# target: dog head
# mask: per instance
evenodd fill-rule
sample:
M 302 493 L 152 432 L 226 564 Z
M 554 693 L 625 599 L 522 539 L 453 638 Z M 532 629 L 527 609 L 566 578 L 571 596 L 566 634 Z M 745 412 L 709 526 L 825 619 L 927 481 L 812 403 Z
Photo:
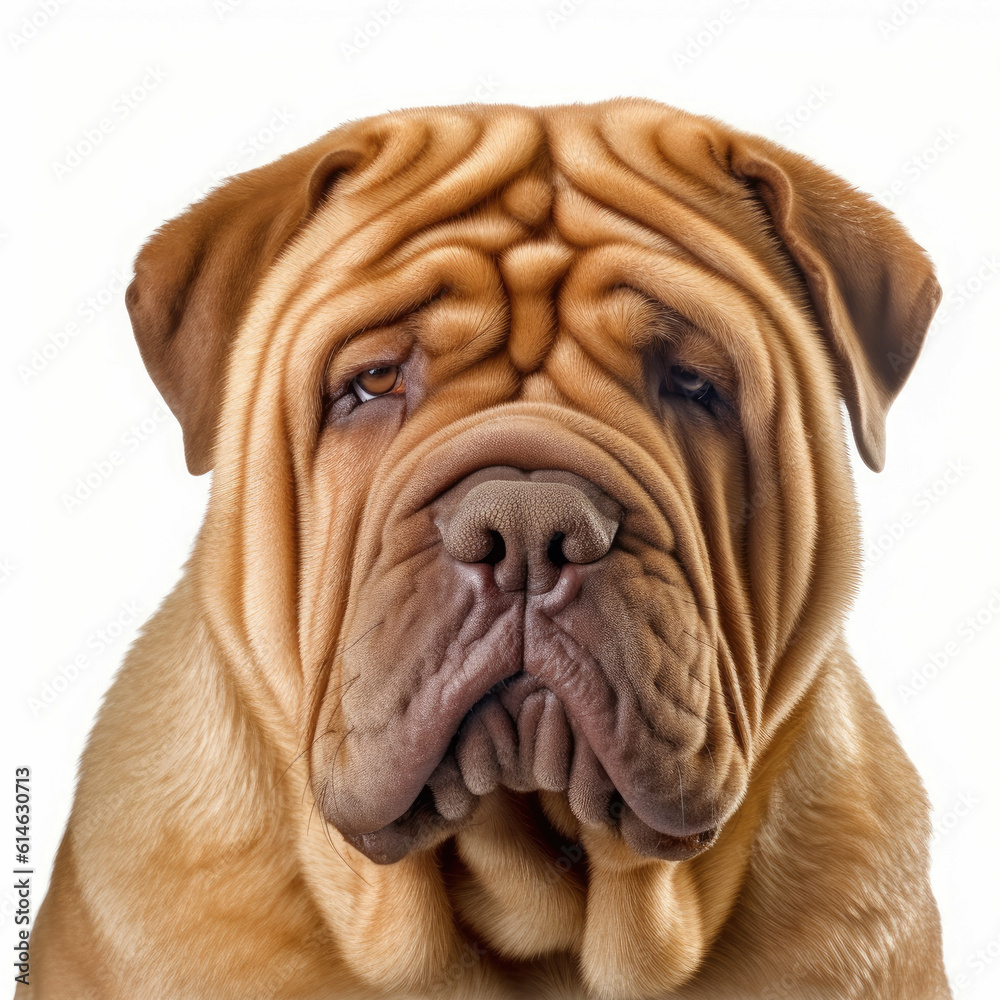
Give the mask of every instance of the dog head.
M 812 163 L 764 141 L 648 101 L 534 109 L 473 105 L 399 112 L 351 124 L 272 164 L 233 179 L 158 232 L 140 254 L 126 300 L 146 365 L 182 425 L 191 471 L 216 469 L 200 570 L 207 612 L 263 718 L 308 746 L 313 790 L 323 816 L 369 859 L 385 863 L 436 845 L 465 826 L 490 795 L 538 794 L 552 823 L 612 828 L 636 854 L 678 860 L 707 849 L 743 799 L 756 760 L 804 690 L 840 628 L 855 581 L 858 532 L 839 405 L 846 402 L 859 451 L 872 468 L 883 464 L 885 412 L 907 376 L 940 294 L 926 257 L 888 213 Z

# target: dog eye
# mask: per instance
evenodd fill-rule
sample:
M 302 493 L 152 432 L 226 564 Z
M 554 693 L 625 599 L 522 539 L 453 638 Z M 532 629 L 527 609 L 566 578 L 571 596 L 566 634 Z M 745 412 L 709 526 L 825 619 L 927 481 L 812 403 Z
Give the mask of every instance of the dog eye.
M 675 365 L 670 368 L 667 376 L 661 386 L 661 394 L 671 393 L 680 395 L 706 405 L 710 403 L 716 394 L 715 387 L 709 379 L 696 372 Z
M 380 396 L 402 392 L 404 387 L 402 371 L 399 366 L 378 366 L 364 370 L 351 381 L 351 387 L 361 402 L 365 402 Z

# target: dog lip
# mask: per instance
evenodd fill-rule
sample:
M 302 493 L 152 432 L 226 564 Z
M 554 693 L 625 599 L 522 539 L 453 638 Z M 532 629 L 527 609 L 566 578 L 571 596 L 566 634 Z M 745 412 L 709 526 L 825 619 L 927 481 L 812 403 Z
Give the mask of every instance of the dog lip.
M 464 768 L 460 771 L 457 754 L 460 737 L 467 723 L 476 719 L 481 706 L 491 706 L 494 712 L 503 707 L 518 728 L 518 716 L 527 699 L 533 696 L 558 697 L 537 678 L 521 669 L 495 683 L 468 709 L 457 731 L 415 795 L 410 801 L 394 800 L 397 815 L 384 811 L 385 820 L 378 826 L 367 830 L 340 828 L 349 843 L 375 863 L 390 864 L 440 838 L 458 830 L 470 818 L 480 797 L 500 785 L 515 791 L 536 791 L 545 784 L 519 785 L 520 772 L 500 771 L 488 788 L 471 789 Z M 714 809 L 709 823 L 695 815 L 679 821 L 671 798 L 660 804 L 656 795 L 643 795 L 643 781 L 627 774 L 616 781 L 606 766 L 607 754 L 598 754 L 590 743 L 595 764 L 613 786 L 603 821 L 600 816 L 578 817 L 586 823 L 606 823 L 617 828 L 627 844 L 640 855 L 667 860 L 683 860 L 701 853 L 714 845 L 720 828 Z M 589 740 L 577 717 L 573 738 L 576 753 Z M 567 791 L 572 769 L 571 758 L 561 790 Z
M 470 792 L 459 774 L 452 751 L 451 747 L 436 772 L 449 762 L 451 773 L 444 777 L 458 783 L 466 800 L 457 811 L 443 806 L 451 815 L 443 815 L 437 807 L 442 803 L 430 784 L 424 786 L 416 798 L 399 817 L 379 829 L 363 833 L 343 834 L 348 843 L 374 863 L 382 865 L 394 864 L 414 850 L 425 849 L 456 832 L 472 817 L 480 797 Z M 718 840 L 721 827 L 713 826 L 685 835 L 677 835 L 657 829 L 645 822 L 616 788 L 608 801 L 607 823 L 615 827 L 626 844 L 639 855 L 659 860 L 675 861 L 688 860 L 711 849 Z
M 328 817 L 346 838 L 366 855 L 372 850 L 380 853 L 386 850 L 386 842 L 401 820 L 416 807 L 422 796 L 431 791 L 429 783 L 451 752 L 465 721 L 490 697 L 502 696 L 506 708 L 515 714 L 527 696 L 539 689 L 539 682 L 520 668 L 497 681 L 470 704 L 438 755 L 427 757 L 423 767 L 416 771 L 407 783 L 407 788 L 420 783 L 411 797 L 402 792 L 391 798 L 377 815 L 377 824 L 365 829 L 338 817 Z
M 384 789 L 377 802 L 372 802 L 371 797 L 352 799 L 347 807 L 343 807 L 344 792 L 324 796 L 326 817 L 346 838 L 371 837 L 396 823 L 411 809 L 448 752 L 465 718 L 493 687 L 520 673 L 520 668 L 512 674 L 509 665 L 503 665 L 501 676 L 495 665 L 478 672 L 464 663 L 458 677 L 452 676 L 442 683 L 425 685 L 411 703 L 410 713 L 423 720 L 436 720 L 433 727 L 421 726 L 418 734 L 414 734 L 412 726 L 406 727 L 410 752 L 398 752 L 395 767 L 385 767 L 382 772 L 392 781 L 392 787 Z M 414 746 L 418 738 L 422 746 Z
M 573 733 L 573 742 L 585 739 L 626 806 L 650 832 L 643 835 L 643 843 L 652 835 L 686 842 L 692 850 L 700 837 L 720 825 L 727 815 L 718 815 L 712 797 L 698 801 L 688 796 L 685 809 L 672 794 L 663 795 L 663 775 L 649 773 L 648 767 L 637 772 L 634 763 L 637 756 L 652 757 L 662 749 L 650 744 L 645 755 L 637 754 L 635 745 L 626 746 L 615 736 L 613 695 L 596 664 L 577 664 L 566 674 L 549 663 L 531 663 L 530 655 L 511 673 L 510 663 L 463 663 L 462 667 L 437 683 L 423 686 L 411 703 L 409 720 L 401 720 L 399 747 L 393 760 L 379 769 L 386 781 L 377 796 L 352 796 L 347 789 L 326 797 L 325 816 L 348 840 L 361 838 L 381 846 L 358 849 L 394 854 L 386 845 L 395 841 L 402 822 L 428 788 L 429 782 L 452 748 L 464 724 L 478 706 L 498 697 L 511 717 L 515 719 L 522 703 L 534 691 L 547 688 L 561 704 Z M 552 593 L 528 601 L 546 615 L 542 602 L 559 602 L 560 595 Z
M 424 846 L 427 840 L 457 829 L 461 824 L 454 821 L 449 821 L 434 809 L 429 788 L 425 785 L 414 801 L 397 819 L 374 831 L 350 834 L 341 832 L 347 842 L 374 863 L 385 865 L 396 863 L 413 850 Z
M 629 756 L 635 757 L 636 746 L 625 747 L 608 723 L 613 717 L 610 689 L 602 692 L 606 700 L 602 703 L 590 687 L 581 691 L 579 684 L 561 685 L 554 679 L 550 687 L 560 699 L 574 726 L 574 733 L 588 741 L 597 759 L 626 807 L 645 827 L 659 835 L 679 841 L 690 841 L 718 828 L 719 820 L 714 801 L 690 803 L 686 813 L 684 807 L 683 788 L 680 789 L 680 815 L 673 795 L 660 794 L 655 786 L 664 784 L 662 778 L 650 780 L 628 765 Z

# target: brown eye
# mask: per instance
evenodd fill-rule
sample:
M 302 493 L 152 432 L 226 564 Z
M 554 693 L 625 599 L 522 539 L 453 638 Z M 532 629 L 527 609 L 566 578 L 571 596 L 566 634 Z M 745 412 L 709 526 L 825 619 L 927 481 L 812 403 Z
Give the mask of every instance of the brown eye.
M 352 380 L 352 386 L 360 400 L 364 402 L 379 396 L 401 392 L 403 388 L 402 372 L 399 366 L 379 366 L 368 369 L 361 373 Z
M 700 402 L 707 402 L 713 395 L 715 390 L 711 381 L 698 373 L 675 365 L 670 368 L 667 390 Z

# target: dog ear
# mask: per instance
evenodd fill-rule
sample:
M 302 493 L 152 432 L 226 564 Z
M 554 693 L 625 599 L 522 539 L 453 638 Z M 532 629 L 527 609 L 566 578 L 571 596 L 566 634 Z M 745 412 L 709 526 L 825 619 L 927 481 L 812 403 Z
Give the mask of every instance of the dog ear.
M 942 294 L 928 257 L 891 213 L 839 178 L 801 156 L 749 135 L 733 138 L 728 157 L 731 172 L 752 187 L 769 212 L 777 235 L 804 276 L 817 317 L 835 355 L 838 375 L 860 453 L 869 468 L 881 472 L 885 456 L 885 420 L 889 407 L 909 375 Z
M 124 296 L 141 356 L 156 386 L 182 426 L 187 466 L 193 475 L 209 472 L 229 347 L 256 287 L 277 254 L 321 201 L 337 174 L 357 161 L 357 153 L 333 147 L 331 135 L 270 164 L 234 177 L 155 232 L 135 259 L 135 275 Z

